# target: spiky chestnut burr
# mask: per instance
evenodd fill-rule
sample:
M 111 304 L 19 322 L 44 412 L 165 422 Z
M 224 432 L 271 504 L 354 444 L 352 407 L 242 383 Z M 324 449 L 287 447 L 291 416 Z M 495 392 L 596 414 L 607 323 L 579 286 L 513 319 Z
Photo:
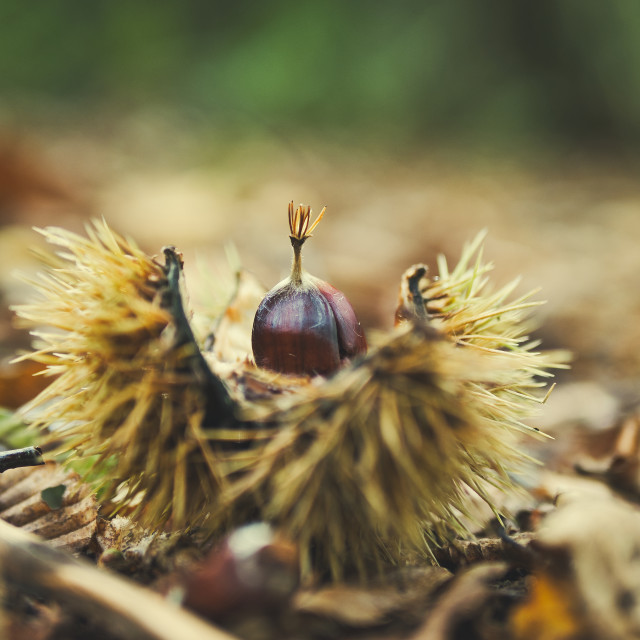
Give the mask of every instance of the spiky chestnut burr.
M 302 205 L 295 209 L 292 201 L 288 208 L 290 239 L 294 254 L 291 275 L 279 283 L 265 295 L 256 312 L 252 332 L 252 349 L 257 366 L 288 374 L 305 375 L 328 375 L 353 358 L 366 352 L 366 339 L 352 307 L 344 294 L 331 285 L 306 273 L 302 268 L 301 249 L 324 215 L 325 207 L 314 222 L 310 222 L 311 207 Z
M 147 257 L 132 241 L 115 234 L 102 220 L 87 227 L 87 238 L 55 227 L 40 231 L 60 252 L 41 256 L 48 268 L 32 283 L 41 295 L 35 303 L 21 306 L 16 310 L 23 323 L 33 328 L 38 349 L 28 356 L 48 366 L 47 373 L 55 379 L 32 403 L 23 408 L 23 413 L 57 445 L 57 451 L 98 480 L 102 501 L 107 505 L 118 494 L 114 508 L 137 502 L 135 513 L 157 527 L 169 519 L 175 529 L 191 525 L 206 517 L 211 500 L 219 493 L 221 479 L 215 467 L 208 467 L 212 459 L 211 446 L 202 430 L 204 424 L 223 425 L 233 421 L 234 406 L 222 382 L 210 372 L 193 337 L 182 306 L 180 287 L 182 260 L 171 246 L 164 250 L 165 264 Z
M 322 385 L 302 387 L 295 396 L 278 397 L 270 414 L 259 417 L 262 422 L 279 426 L 245 475 L 225 495 L 233 509 L 251 496 L 261 518 L 274 523 L 300 547 L 302 574 L 308 576 L 324 571 L 337 580 L 354 573 L 366 577 L 390 563 L 400 564 L 413 552 L 432 555 L 432 549 L 455 536 L 467 536 L 474 520 L 469 503 L 480 498 L 500 518 L 499 495 L 518 486 L 515 478 L 534 462 L 522 449 L 521 436 L 545 437 L 527 422 L 549 393 L 543 391 L 552 369 L 566 367 L 567 352 L 540 352 L 526 334 L 531 327 L 527 312 L 539 303 L 530 300 L 531 294 L 509 301 L 515 282 L 492 293 L 487 276 L 492 267 L 481 260 L 483 233 L 465 247 L 459 263 L 450 271 L 443 256 L 438 259 L 439 275 L 431 280 L 424 264 L 411 267 L 402 278 L 398 327 L 362 360 L 343 370 Z
M 493 490 L 513 487 L 512 473 L 529 463 L 516 438 L 522 434 L 540 435 L 523 421 L 545 397 L 540 390 L 550 369 L 561 366 L 563 354 L 539 352 L 527 337 L 529 299 L 509 300 L 512 287 L 490 292 L 486 266 L 479 258 L 482 237 L 466 248 L 453 271 L 439 259 L 439 278 L 429 279 L 425 267 L 412 268 L 404 277 L 399 326 L 373 350 L 319 383 L 291 386 L 292 376 L 273 376 L 258 396 L 252 384 L 236 386 L 232 400 L 225 389 L 240 380 L 258 380 L 266 373 L 248 364 L 221 380 L 206 367 L 198 341 L 189 327 L 177 283 L 181 265 L 177 252 L 168 249 L 164 265 L 150 259 L 99 222 L 86 239 L 57 229 L 46 232 L 48 239 L 62 247 L 61 257 L 39 283 L 43 300 L 18 312 L 34 326 L 53 325 L 57 331 L 40 331 L 43 348 L 34 355 L 61 375 L 35 402 L 35 421 L 82 457 L 96 461 L 109 497 L 122 509 L 138 499 L 143 523 L 157 528 L 166 522 L 174 528 L 200 524 L 213 535 L 259 519 L 273 524 L 299 547 L 302 576 L 370 576 L 390 564 L 403 563 L 407 551 L 424 553 L 454 534 L 466 535 L 468 496 L 478 495 L 498 513 Z

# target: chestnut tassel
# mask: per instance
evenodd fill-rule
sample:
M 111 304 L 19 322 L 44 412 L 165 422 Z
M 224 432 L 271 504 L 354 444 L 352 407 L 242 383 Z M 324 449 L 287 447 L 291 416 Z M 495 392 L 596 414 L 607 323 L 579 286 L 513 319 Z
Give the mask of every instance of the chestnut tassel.
M 295 211 L 292 201 L 288 207 L 290 238 L 294 254 L 291 275 L 268 292 L 259 306 L 254 319 L 252 334 L 252 349 L 257 366 L 288 374 L 303 375 L 328 375 L 336 371 L 342 364 L 367 351 L 366 339 L 352 307 L 344 294 L 331 285 L 308 274 L 302 270 L 301 255 L 302 246 L 321 220 L 326 209 L 325 207 L 314 222 L 310 223 L 311 207 L 300 205 Z

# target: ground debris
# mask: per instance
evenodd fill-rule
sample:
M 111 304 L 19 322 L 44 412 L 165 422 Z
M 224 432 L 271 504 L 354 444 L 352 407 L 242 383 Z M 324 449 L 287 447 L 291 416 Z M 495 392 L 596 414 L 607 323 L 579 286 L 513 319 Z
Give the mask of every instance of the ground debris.
M 6 587 L 23 596 L 28 593 L 46 603 L 53 603 L 71 617 L 64 620 L 70 630 L 67 636 L 54 633 L 46 639 L 88 637 L 127 640 L 174 640 L 181 637 L 203 640 L 230 640 L 231 636 L 209 625 L 158 595 L 110 572 L 99 569 L 86 562 L 75 559 L 68 554 L 52 549 L 48 544 L 10 524 L 0 521 L 0 579 Z M 76 635 L 80 631 L 83 635 Z
M 294 611 L 306 618 L 326 621 L 330 620 L 337 625 L 347 628 L 367 629 L 393 626 L 408 629 L 421 621 L 435 594 L 451 577 L 451 573 L 444 568 L 436 567 L 416 567 L 396 573 L 367 585 L 336 585 L 316 590 L 301 590 L 295 596 L 293 605 Z
M 55 547 L 75 552 L 83 551 L 90 545 L 97 526 L 98 507 L 93 491 L 86 483 L 82 482 L 77 474 L 52 462 L 48 463 L 41 467 L 10 470 L 0 476 L 0 519 L 35 534 L 49 541 Z M 62 494 L 59 508 L 53 509 L 42 494 L 51 488 L 59 488 Z
M 597 458 L 583 458 L 577 461 L 575 465 L 577 471 L 582 474 L 602 481 L 618 493 L 628 499 L 635 502 L 640 501 L 640 412 L 628 417 L 611 430 L 613 441 L 601 457 Z
M 498 589 L 497 584 L 506 580 L 509 570 L 508 564 L 503 563 L 482 563 L 467 569 L 455 577 L 447 587 L 446 591 L 436 603 L 431 614 L 417 632 L 411 636 L 411 640 L 487 640 L 504 636 L 504 611 L 514 598 L 508 589 Z
M 538 556 L 531 580 L 529 597 L 515 608 L 511 618 L 513 635 L 518 640 L 533 640 L 539 638 L 554 640 L 596 639 L 619 640 L 640 637 L 640 513 L 636 507 L 617 499 L 599 498 L 564 500 L 556 511 L 547 518 L 532 546 Z
M 518 548 L 521 553 L 536 536 L 530 532 L 521 532 L 509 537 L 500 538 L 496 537 L 479 538 L 475 540 L 455 540 L 452 544 L 436 550 L 435 554 L 438 561 L 444 567 L 455 569 L 480 562 L 490 562 L 503 561 L 514 558 Z

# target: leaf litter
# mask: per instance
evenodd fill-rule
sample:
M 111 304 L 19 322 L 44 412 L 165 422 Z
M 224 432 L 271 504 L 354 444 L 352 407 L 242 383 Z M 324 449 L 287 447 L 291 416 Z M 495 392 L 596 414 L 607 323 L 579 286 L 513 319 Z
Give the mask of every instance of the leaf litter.
M 422 558 L 407 554 L 407 562 L 414 567 L 360 584 L 296 588 L 272 613 L 249 611 L 245 620 L 220 614 L 211 619 L 243 638 L 293 637 L 310 638 L 512 638 L 519 640 L 541 637 L 557 640 L 638 637 L 637 606 L 640 596 L 634 569 L 640 542 L 637 519 L 638 414 L 614 405 L 606 414 L 603 402 L 588 410 L 595 391 L 606 397 L 608 391 L 593 382 L 591 389 L 577 389 L 567 411 L 544 429 L 557 440 L 529 443 L 531 453 L 547 464 L 528 480 L 529 497 L 509 506 L 514 518 L 493 529 L 477 528 L 475 540 L 456 540 L 435 549 L 442 568 L 434 568 Z M 184 537 L 138 529 L 125 515 L 107 520 L 100 518 L 92 489 L 71 472 L 49 462 L 44 468 L 7 471 L 0 478 L 0 517 L 22 530 L 36 533 L 54 545 L 101 567 L 84 567 L 83 581 L 100 584 L 106 566 L 166 596 L 147 611 L 158 612 L 163 603 L 178 601 L 189 576 L 201 571 L 207 553 L 218 556 L 225 543 L 199 540 L 195 532 Z M 70 583 L 58 582 L 53 590 L 45 588 L 46 581 L 30 586 L 31 597 L 5 570 L 5 621 L 13 637 L 54 638 L 90 633 L 95 637 L 115 637 L 118 628 L 97 615 L 95 623 L 87 622 L 88 612 L 95 612 L 96 603 L 115 617 L 113 605 L 90 594 L 79 608 L 71 606 L 64 594 Z M 242 346 L 229 357 L 240 396 L 250 387 L 257 397 L 269 391 L 269 380 L 248 378 L 240 367 Z M 64 485 L 58 509 L 42 498 Z M 158 630 L 136 630 L 143 637 L 160 637 Z M 276 563 L 269 568 L 275 576 L 286 567 Z M 11 536 L 2 529 L 3 545 Z

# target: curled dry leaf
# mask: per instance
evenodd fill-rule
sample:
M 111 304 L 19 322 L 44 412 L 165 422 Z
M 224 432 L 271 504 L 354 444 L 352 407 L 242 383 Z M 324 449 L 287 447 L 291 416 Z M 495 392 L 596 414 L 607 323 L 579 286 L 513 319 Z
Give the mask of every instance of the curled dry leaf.
M 315 590 L 302 590 L 297 593 L 294 600 L 294 611 L 319 620 L 329 620 L 341 626 L 356 629 L 370 629 L 392 625 L 411 628 L 421 621 L 435 594 L 451 577 L 451 572 L 439 567 L 425 567 L 407 570 L 393 574 L 364 586 L 341 584 Z
M 534 573 L 530 598 L 515 610 L 512 617 L 513 634 L 517 640 L 531 640 L 544 637 L 553 640 L 596 639 L 621 640 L 640 636 L 640 514 L 636 508 L 615 499 L 601 500 L 593 499 L 569 501 L 548 517 L 540 531 L 535 546 L 539 553 L 539 561 Z
M 412 640 L 466 640 L 470 637 L 481 639 L 495 638 L 499 624 L 497 620 L 493 620 L 492 612 L 500 606 L 498 602 L 503 596 L 493 586 L 505 577 L 509 567 L 502 563 L 483 563 L 457 575 L 451 582 L 444 593 L 436 602 L 431 613 L 424 624 L 412 638 Z
M 628 499 L 635 501 L 640 500 L 640 413 L 629 417 L 616 427 L 616 435 L 610 452 L 603 459 L 591 461 L 581 461 L 576 464 L 576 469 L 583 474 L 600 480 Z

